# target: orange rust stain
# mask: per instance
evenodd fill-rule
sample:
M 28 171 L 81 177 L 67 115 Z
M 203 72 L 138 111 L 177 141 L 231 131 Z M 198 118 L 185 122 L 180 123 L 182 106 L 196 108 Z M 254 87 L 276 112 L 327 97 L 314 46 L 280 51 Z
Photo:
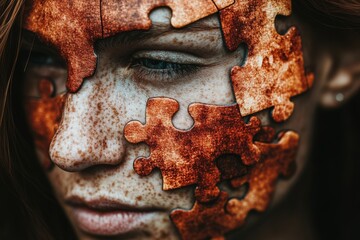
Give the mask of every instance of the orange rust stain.
M 93 43 L 96 39 L 101 38 L 102 34 L 100 12 L 100 0 L 96 1 L 48 0 L 31 0 L 26 2 L 24 24 L 24 28 L 37 34 L 41 40 L 51 45 L 57 49 L 62 57 L 66 60 L 68 72 L 68 78 L 67 87 L 71 92 L 75 92 L 81 86 L 83 79 L 90 76 L 94 73 L 96 66 L 96 57 L 94 53 Z
M 146 123 L 143 124 L 137 121 L 130 122 L 125 126 L 124 131 L 125 138 L 132 143 L 144 142 L 149 145 L 151 153 L 149 158 L 137 158 L 134 163 L 134 168 L 137 173 L 141 175 L 148 175 L 155 168 L 159 168 L 162 173 L 163 181 L 163 189 L 168 190 L 183 187 L 193 184 L 197 185 L 195 196 L 199 201 L 204 202 L 212 200 L 218 196 L 219 190 L 216 185 L 220 180 L 220 173 L 214 160 L 221 155 L 226 154 L 235 154 L 241 157 L 241 160 L 244 165 L 251 165 L 257 162 L 260 156 L 260 151 L 253 143 L 253 137 L 260 129 L 260 121 L 257 117 L 252 117 L 247 125 L 240 115 L 237 105 L 227 106 L 220 106 L 195 103 L 189 106 L 189 113 L 193 118 L 195 123 L 191 129 L 184 131 L 175 128 L 172 123 L 172 118 L 179 108 L 178 102 L 172 99 L 166 98 L 153 98 L 148 100 L 146 111 Z
M 148 16 L 153 9 L 160 7 L 168 7 L 172 9 L 171 25 L 176 28 L 180 28 L 214 13 L 221 9 L 233 4 L 234 0 L 221 0 L 214 2 L 210 0 L 140 0 L 120 1 L 110 0 L 103 0 L 101 8 L 102 12 L 103 29 L 104 37 L 108 37 L 123 31 L 138 30 L 148 30 L 151 26 L 151 21 Z
M 204 203 L 196 202 L 191 210 L 174 210 L 171 214 L 171 218 L 178 229 L 183 239 L 193 239 L 220 238 L 226 233 L 243 225 L 250 210 L 264 211 L 268 206 L 275 188 L 276 179 L 281 175 L 288 176 L 290 173 L 290 166 L 295 158 L 299 138 L 296 133 L 290 131 L 282 134 L 280 141 L 276 144 L 256 142 L 256 146 L 262 151 L 261 161 L 252 167 L 248 167 L 248 174 L 242 177 L 232 180 L 232 185 L 238 187 L 244 184 L 249 184 L 249 189 L 246 195 L 243 199 L 238 199 L 234 198 L 229 200 L 227 193 L 221 191 L 220 197 L 213 202 L 209 203 Z
M 43 79 L 38 82 L 38 87 L 40 98 L 36 99 L 34 98 L 30 98 L 26 99 L 25 104 L 25 109 L 29 124 L 34 136 L 34 140 L 35 144 L 40 151 L 44 154 L 45 158 L 43 163 L 43 167 L 48 170 L 53 166 L 48 153 L 50 144 L 55 133 L 59 125 L 61 118 L 65 102 L 66 95 L 64 94 L 56 96 L 53 96 L 54 92 L 54 87 L 51 81 L 47 79 Z
M 234 66 L 231 72 L 231 76 L 236 99 L 242 115 L 246 116 L 274 106 L 272 114 L 273 119 L 278 122 L 284 121 L 289 118 L 293 111 L 294 105 L 290 100 L 290 98 L 306 91 L 312 84 L 314 78 L 313 74 L 305 75 L 301 39 L 299 33 L 294 26 L 283 36 L 276 32 L 274 20 L 277 15 L 289 15 L 291 12 L 291 0 L 272 1 L 264 0 L 237 0 L 234 5 L 220 11 L 220 17 L 222 29 L 227 47 L 232 51 L 238 48 L 239 44 L 246 43 L 248 47 L 248 56 L 244 66 Z

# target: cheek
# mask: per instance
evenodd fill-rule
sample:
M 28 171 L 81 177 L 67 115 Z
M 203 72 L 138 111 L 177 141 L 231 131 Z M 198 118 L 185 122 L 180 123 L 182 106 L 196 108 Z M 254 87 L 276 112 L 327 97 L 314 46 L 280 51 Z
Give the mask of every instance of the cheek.
M 38 91 L 40 94 L 40 98 L 27 98 L 25 104 L 25 109 L 28 123 L 33 133 L 34 140 L 36 148 L 38 149 L 42 165 L 46 170 L 50 170 L 52 166 L 52 162 L 51 161 L 48 153 L 50 144 L 53 137 L 58 128 L 61 118 L 66 98 L 65 94 L 59 95 L 53 97 L 53 93 L 54 87 L 50 81 L 45 79 L 39 81 Z

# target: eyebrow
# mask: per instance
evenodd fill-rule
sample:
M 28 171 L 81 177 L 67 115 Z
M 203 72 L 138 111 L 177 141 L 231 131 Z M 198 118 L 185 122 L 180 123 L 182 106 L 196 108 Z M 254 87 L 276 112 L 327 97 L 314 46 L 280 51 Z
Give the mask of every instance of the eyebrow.
M 156 22 L 152 24 L 151 28 L 148 30 L 136 30 L 128 32 L 122 32 L 112 37 L 104 39 L 99 39 L 96 44 L 96 49 L 102 49 L 108 46 L 113 46 L 125 44 L 126 45 L 143 42 L 149 39 L 176 33 L 186 33 L 217 30 L 220 30 L 220 27 L 213 24 L 212 25 L 202 21 L 198 21 L 182 28 L 175 28 L 168 24 Z

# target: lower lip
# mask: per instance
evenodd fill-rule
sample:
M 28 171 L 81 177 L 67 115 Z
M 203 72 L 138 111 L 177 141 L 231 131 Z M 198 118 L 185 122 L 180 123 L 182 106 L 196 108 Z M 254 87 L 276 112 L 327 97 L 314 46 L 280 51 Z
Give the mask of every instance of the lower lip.
M 91 234 L 98 235 L 117 235 L 135 231 L 148 222 L 153 218 L 155 212 L 136 212 L 132 211 L 120 210 L 108 212 L 103 212 L 90 209 L 86 208 L 75 207 L 73 212 L 74 214 L 75 220 L 80 228 L 84 231 Z

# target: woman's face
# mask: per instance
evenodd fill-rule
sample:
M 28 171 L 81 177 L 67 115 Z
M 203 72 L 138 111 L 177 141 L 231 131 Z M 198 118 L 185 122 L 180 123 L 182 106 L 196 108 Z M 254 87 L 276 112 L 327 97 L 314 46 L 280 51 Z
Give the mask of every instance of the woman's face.
M 46 149 L 41 143 L 36 145 L 40 162 L 48 166 L 46 171 L 50 182 L 60 203 L 81 239 L 95 239 L 100 236 L 117 236 L 121 239 L 128 238 L 170 239 L 178 237 L 178 233 L 169 216 L 172 210 L 179 208 L 191 209 L 195 201 L 194 184 L 164 191 L 162 171 L 155 170 L 147 176 L 140 176 L 134 169 L 134 159 L 143 156 L 149 156 L 151 150 L 145 143 L 133 144 L 124 137 L 124 126 L 133 119 L 146 123 L 146 105 L 149 98 L 156 97 L 169 97 L 179 102 L 180 107 L 172 121 L 176 128 L 184 130 L 190 129 L 194 122 L 188 111 L 189 104 L 199 103 L 228 106 L 237 102 L 229 74 L 233 66 L 240 66 L 244 63 L 247 51 L 242 45 L 236 51 L 230 51 L 225 47 L 218 16 L 212 15 L 179 29 L 173 29 L 170 22 L 171 12 L 164 8 L 154 10 L 150 16 L 153 25 L 149 31 L 138 31 L 121 33 L 111 38 L 98 40 L 95 45 L 97 64 L 95 74 L 85 79 L 80 89 L 75 93 L 62 94 L 66 88 L 67 72 L 61 65 L 51 64 L 56 61 L 49 55 L 37 61 L 34 54 L 30 60 L 25 78 L 25 95 L 30 96 L 25 103 L 30 123 L 36 135 L 38 131 L 34 122 L 34 105 L 28 104 L 36 97 L 43 96 L 41 92 L 52 87 L 45 84 L 47 80 L 51 80 L 54 88 L 58 96 L 56 102 L 61 105 L 65 102 L 62 112 L 62 119 L 59 126 L 52 122 L 57 131 L 51 143 L 50 154 L 54 167 L 49 167 Z M 290 180 L 281 181 L 277 184 L 272 203 L 278 202 L 288 190 L 302 170 L 306 159 L 308 137 L 315 100 L 313 94 L 307 93 L 294 98 L 295 110 L 291 117 L 283 123 L 275 123 L 272 119 L 268 108 L 255 114 L 261 121 L 262 126 L 271 126 L 279 132 L 288 129 L 297 132 L 301 139 L 296 158 L 297 170 Z M 243 188 L 233 188 L 224 182 L 219 183 L 220 189 L 235 197 L 243 197 L 247 190 Z M 50 111 L 47 107 L 41 110 L 37 106 L 35 114 Z M 220 214 L 214 210 L 213 215 Z M 254 198 L 262 196 L 254 194 Z M 235 156 L 226 156 L 230 159 Z

